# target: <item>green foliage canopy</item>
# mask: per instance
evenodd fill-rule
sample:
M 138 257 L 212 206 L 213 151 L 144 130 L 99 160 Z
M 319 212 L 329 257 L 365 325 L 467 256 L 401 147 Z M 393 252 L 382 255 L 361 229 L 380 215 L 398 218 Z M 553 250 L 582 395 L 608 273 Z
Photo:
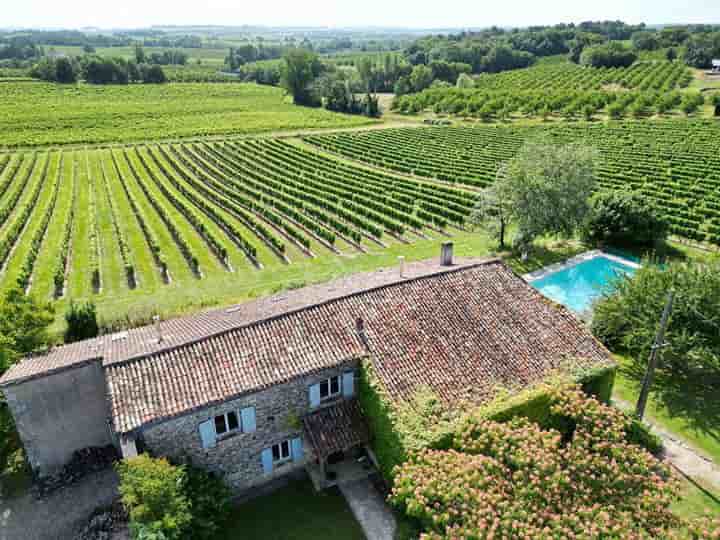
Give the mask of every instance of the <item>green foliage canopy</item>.
M 595 187 L 595 166 L 597 159 L 595 150 L 579 145 L 556 146 L 528 143 L 520 149 L 517 155 L 499 168 L 495 183 L 481 194 L 473 219 L 477 224 L 496 221 L 497 237 L 503 242 L 505 229 L 509 223 L 516 223 L 518 232 L 514 242 L 521 246 L 531 243 L 536 237 L 548 234 L 570 237 L 576 232 L 584 221 L 589 208 L 588 200 Z
M 632 191 L 614 191 L 602 190 L 592 196 L 590 202 L 590 210 L 582 228 L 583 240 L 589 243 L 599 244 L 652 246 L 665 239 L 668 233 L 668 225 L 653 201 L 638 192 Z
M 610 42 L 605 44 L 588 47 L 584 49 L 580 57 L 580 64 L 598 68 L 603 67 L 607 68 L 614 67 L 627 67 L 634 63 L 638 56 L 630 49 L 617 42 Z
M 675 263 L 662 267 L 649 263 L 639 270 L 632 279 L 622 279 L 615 283 L 613 291 L 601 298 L 593 309 L 592 332 L 613 350 L 625 351 L 641 366 L 645 365 L 656 333 L 659 315 L 662 311 L 669 290 L 674 289 L 676 296 L 666 335 L 667 346 L 663 350 L 663 361 L 660 368 L 672 373 L 683 373 L 689 370 L 709 374 L 708 381 L 712 381 L 720 371 L 720 261 L 705 264 Z
M 320 74 L 322 70 L 322 66 L 317 55 L 310 51 L 300 48 L 288 50 L 285 54 L 281 75 L 281 84 L 293 97 L 294 104 L 317 106 L 317 99 L 312 91 L 312 83 Z

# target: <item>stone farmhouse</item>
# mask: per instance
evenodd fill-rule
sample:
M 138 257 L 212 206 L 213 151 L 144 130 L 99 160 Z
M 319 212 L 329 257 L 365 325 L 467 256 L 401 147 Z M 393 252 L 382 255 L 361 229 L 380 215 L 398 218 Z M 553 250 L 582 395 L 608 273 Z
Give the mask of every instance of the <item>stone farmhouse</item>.
M 393 400 L 407 399 L 420 388 L 429 388 L 444 401 L 486 400 L 498 385 L 522 388 L 569 364 L 581 369 L 613 365 L 609 354 L 571 313 L 544 298 L 498 259 L 452 259 L 452 245 L 445 245 L 442 258 L 356 275 L 233 306 L 66 345 L 27 358 L 9 370 L 0 381 L 36 477 L 54 474 L 80 449 L 114 444 L 125 458 L 143 451 L 192 462 L 220 474 L 238 494 L 305 467 L 324 484 L 326 464 L 368 444 L 370 434 L 357 399 L 358 369 L 367 361 Z

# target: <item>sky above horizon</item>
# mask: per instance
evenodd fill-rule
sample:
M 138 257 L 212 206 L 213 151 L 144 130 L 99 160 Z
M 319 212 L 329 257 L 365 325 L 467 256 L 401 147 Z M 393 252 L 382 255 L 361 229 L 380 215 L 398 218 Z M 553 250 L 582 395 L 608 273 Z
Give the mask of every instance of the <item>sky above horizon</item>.
M 441 2 L 424 0 L 365 0 L 361 2 L 341 2 L 326 0 L 244 2 L 235 0 L 210 0 L 186 2 L 174 0 L 124 0 L 120 2 L 102 2 L 87 0 L 66 0 L 62 2 L 43 0 L 12 1 L 4 11 L 1 24 L 5 27 L 32 27 L 77 28 L 91 26 L 105 28 L 134 28 L 156 25 L 232 25 L 357 27 L 364 26 L 422 28 L 460 28 L 497 26 L 522 26 L 577 22 L 589 20 L 622 20 L 629 23 L 665 24 L 676 23 L 720 23 L 720 0 L 607 0 L 592 2 L 573 0 L 507 0 L 489 3 L 476 0 L 445 0 Z

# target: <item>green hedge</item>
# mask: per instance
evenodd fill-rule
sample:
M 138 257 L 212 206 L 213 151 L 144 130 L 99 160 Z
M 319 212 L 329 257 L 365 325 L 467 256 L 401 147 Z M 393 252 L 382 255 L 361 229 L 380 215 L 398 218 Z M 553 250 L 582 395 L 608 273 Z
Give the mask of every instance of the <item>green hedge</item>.
M 387 483 L 392 484 L 394 468 L 407 460 L 408 454 L 424 448 L 445 449 L 450 448 L 457 423 L 460 419 L 460 413 L 452 413 L 443 410 L 438 399 L 428 389 L 420 389 L 410 402 L 395 404 L 389 399 L 373 371 L 371 362 L 364 362 L 361 373 L 358 396 L 372 435 L 372 447 L 380 466 L 380 471 Z M 615 366 L 595 369 L 578 374 L 574 377 L 564 376 L 513 394 L 506 392 L 499 393 L 491 402 L 482 406 L 482 414 L 491 420 L 504 422 L 520 415 L 546 428 L 554 428 L 567 435 L 573 427 L 550 414 L 550 392 L 561 384 L 580 383 L 584 391 L 606 403 L 610 400 L 616 370 Z M 638 431 L 638 440 L 643 439 Z

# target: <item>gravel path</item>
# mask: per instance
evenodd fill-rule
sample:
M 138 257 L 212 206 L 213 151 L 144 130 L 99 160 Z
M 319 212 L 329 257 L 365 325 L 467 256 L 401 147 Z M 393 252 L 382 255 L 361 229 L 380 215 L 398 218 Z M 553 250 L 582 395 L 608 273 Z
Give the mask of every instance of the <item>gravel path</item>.
M 118 479 L 116 474 L 111 468 L 88 476 L 77 483 L 57 491 L 43 499 L 39 500 L 29 493 L 16 498 L 0 501 L 0 540 L 71 540 L 76 527 L 90 516 L 96 508 L 109 505 L 118 495 Z
M 687 476 L 701 481 L 705 484 L 720 490 L 720 466 L 687 443 L 683 438 L 662 428 L 645 418 L 644 420 L 663 441 L 665 449 L 665 459 Z M 633 406 L 625 401 L 613 398 L 613 402 L 620 408 L 627 411 L 633 411 Z
M 340 483 L 338 487 L 346 499 L 353 514 L 363 530 L 367 540 L 393 540 L 397 526 L 394 515 L 385 502 L 381 494 L 377 491 L 368 478 L 346 483 Z

